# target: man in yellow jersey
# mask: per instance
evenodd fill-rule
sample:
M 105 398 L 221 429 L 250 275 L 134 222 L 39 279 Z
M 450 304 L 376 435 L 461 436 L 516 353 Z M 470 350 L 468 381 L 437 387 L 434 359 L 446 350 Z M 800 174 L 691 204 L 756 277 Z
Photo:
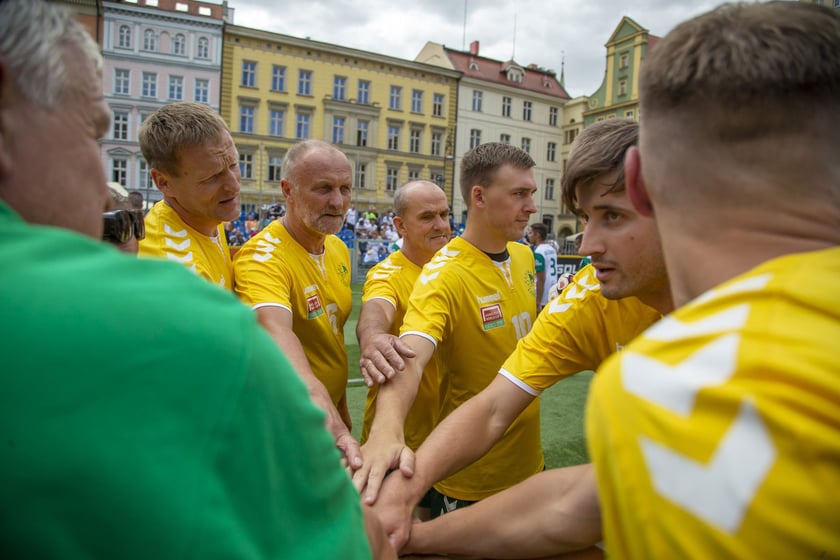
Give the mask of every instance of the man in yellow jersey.
M 385 469 L 400 466 L 404 474 L 394 473 L 385 482 L 395 481 L 410 473 L 411 452 L 404 450 L 403 429 L 405 416 L 413 402 L 426 364 L 436 358 L 439 364 L 441 381 L 441 416 L 445 416 L 492 381 L 487 371 L 495 372 L 520 339 L 529 331 L 536 312 L 533 254 L 527 246 L 517 243 L 536 208 L 532 197 L 536 189 L 531 156 L 514 146 L 489 142 L 466 153 L 461 163 L 461 189 L 470 213 L 463 236 L 453 239 L 426 264 L 413 290 L 400 337 L 417 355 L 406 360 L 406 368 L 380 387 L 370 438 L 366 445 L 366 465 L 354 475 L 358 487 L 364 487 L 369 479 L 374 493 Z M 438 486 L 431 505 L 433 517 L 459 501 L 472 503 L 539 472 L 544 466 L 539 439 L 539 410 L 536 401 L 483 462 Z M 407 506 L 406 519 L 417 499 Z M 391 518 L 391 523 L 403 523 L 403 519 Z M 418 500 L 428 486 L 416 495 Z
M 327 411 L 327 426 L 352 468 L 362 466 L 358 443 L 350 436 L 351 421 L 347 406 L 346 391 L 348 364 L 344 338 L 344 325 L 352 308 L 350 256 L 347 247 L 335 234 L 341 229 L 351 198 L 352 173 L 350 163 L 343 153 L 328 143 L 318 140 L 305 140 L 291 147 L 283 160 L 281 185 L 287 206 L 287 214 L 269 225 L 245 244 L 237 253 L 234 262 L 236 292 L 242 301 L 255 309 L 259 320 L 283 350 L 307 385 L 314 401 Z
M 204 104 L 180 102 L 165 105 L 146 118 L 139 130 L 140 146 L 154 182 L 163 195 L 163 200 L 155 204 L 145 217 L 146 236 L 139 244 L 139 256 L 161 258 L 181 263 L 208 280 L 229 290 L 233 289 L 231 258 L 222 224 L 239 216 L 240 173 L 237 150 L 226 124 L 220 115 Z
M 840 298 L 837 293 L 840 264 L 840 62 L 840 19 L 836 10 L 796 1 L 723 6 L 676 27 L 647 56 L 640 75 L 641 128 L 640 147 L 629 152 L 626 164 L 628 192 L 639 210 L 654 217 L 660 232 L 677 310 L 605 364 L 593 384 L 586 418 L 588 441 L 597 474 L 606 545 L 611 558 L 840 558 L 840 352 Z
M 361 351 L 360 367 L 370 388 L 367 397 L 361 440 L 363 445 L 368 438 L 374 415 L 378 385 L 404 368 L 403 356 L 413 357 L 414 353 L 397 336 L 407 309 L 412 289 L 421 272 L 421 268 L 451 237 L 448 202 L 445 193 L 435 183 L 420 180 L 410 182 L 397 189 L 394 195 L 394 225 L 403 240 L 402 247 L 369 271 L 363 290 L 362 306 L 356 331 Z M 426 366 L 414 402 L 405 419 L 404 431 L 406 446 L 415 451 L 432 429 L 437 419 L 439 404 L 439 379 L 435 360 L 430 360 Z M 421 519 L 429 519 L 429 502 L 421 502 L 418 509 Z
M 632 120 L 612 119 L 587 127 L 578 138 L 572 149 L 562 184 L 565 204 L 576 210 L 584 220 L 587 234 L 583 251 L 593 257 L 594 264 L 581 270 L 562 294 L 548 304 L 529 334 L 517 344 L 516 350 L 508 357 L 489 386 L 440 423 L 418 452 L 411 487 L 419 488 L 464 467 L 482 456 L 540 393 L 562 379 L 584 370 L 596 369 L 604 359 L 622 347 L 673 308 L 659 239 L 653 220 L 635 212 L 624 188 L 623 154 L 638 142 L 638 124 Z M 444 519 L 419 529 L 420 535 L 411 545 L 418 551 L 486 554 L 502 545 L 490 539 L 474 539 L 433 529 L 456 521 Z M 517 552 L 552 553 L 551 544 L 527 539 L 523 542 L 506 540 L 510 550 Z M 502 512 L 498 513 L 499 521 L 508 517 Z M 524 513 L 518 520 L 532 519 Z

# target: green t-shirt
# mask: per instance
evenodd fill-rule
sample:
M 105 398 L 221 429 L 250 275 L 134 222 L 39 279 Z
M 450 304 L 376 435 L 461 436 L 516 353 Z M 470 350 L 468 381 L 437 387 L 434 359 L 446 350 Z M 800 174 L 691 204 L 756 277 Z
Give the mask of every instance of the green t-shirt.
M 312 404 L 300 380 L 251 312 L 229 293 L 200 279 L 179 264 L 132 258 L 111 247 L 64 230 L 27 224 L 0 202 L 0 352 L 4 358 L 0 376 L 0 511 L 0 550 L 9 558 L 370 558 L 358 496 L 340 465 L 338 453 L 324 427 L 324 414 Z

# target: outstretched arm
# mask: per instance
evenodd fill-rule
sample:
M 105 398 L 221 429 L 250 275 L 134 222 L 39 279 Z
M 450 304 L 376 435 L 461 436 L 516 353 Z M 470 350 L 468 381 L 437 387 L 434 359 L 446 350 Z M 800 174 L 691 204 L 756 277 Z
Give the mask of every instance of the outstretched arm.
M 505 558 L 541 557 L 588 548 L 597 543 L 601 537 L 601 517 L 594 471 L 591 463 L 539 473 L 508 489 L 466 508 L 459 509 L 428 522 L 416 524 L 412 527 L 410 541 L 401 552 L 444 554 L 458 554 L 482 557 Z
M 353 471 L 362 466 L 362 457 L 358 442 L 350 435 L 351 421 L 346 406 L 343 407 L 343 415 L 334 405 L 326 388 L 312 371 L 302 346 L 292 329 L 292 314 L 287 308 L 273 307 L 261 307 L 257 309 L 257 316 L 260 323 L 269 333 L 284 353 L 305 384 L 314 403 L 327 413 L 327 429 L 332 435 L 337 446 Z
M 402 371 L 405 366 L 405 359 L 415 357 L 414 353 L 408 345 L 396 336 L 390 334 L 393 324 L 395 313 L 395 309 L 392 303 L 382 298 L 374 298 L 365 302 L 362 306 L 356 330 L 356 334 L 361 352 L 359 365 L 366 384 L 369 388 L 375 383 L 382 384 L 393 377 L 398 371 Z
M 384 477 L 390 469 L 398 468 L 407 476 L 412 476 L 414 468 L 414 454 L 404 443 L 404 425 L 405 419 L 415 399 L 425 366 L 432 357 L 435 347 L 431 341 L 419 335 L 407 335 L 404 340 L 416 357 L 407 359 L 404 372 L 378 388 L 376 403 L 376 409 L 368 440 L 364 447 L 365 465 L 354 474 L 353 479 L 355 485 L 362 495 L 365 503 L 372 504 Z

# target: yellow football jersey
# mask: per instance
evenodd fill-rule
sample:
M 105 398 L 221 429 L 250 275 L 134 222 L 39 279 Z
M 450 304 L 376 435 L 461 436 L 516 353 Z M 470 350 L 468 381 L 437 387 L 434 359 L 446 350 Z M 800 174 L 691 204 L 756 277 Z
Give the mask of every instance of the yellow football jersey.
M 348 366 L 344 337 L 344 326 L 352 307 L 350 280 L 351 273 L 348 249 L 338 237 L 331 235 L 326 237 L 324 254 L 312 255 L 293 239 L 280 221 L 274 221 L 245 244 L 236 254 L 234 260 L 234 272 L 236 280 L 236 292 L 242 301 L 256 309 L 263 306 L 278 306 L 290 310 L 293 318 L 293 331 L 302 345 L 313 373 L 326 387 L 336 405 L 345 398 Z
M 634 297 L 612 300 L 603 297 L 593 267 L 590 265 L 580 270 L 561 294 L 550 302 L 538 316 L 533 328 L 517 345 L 516 349 L 506 360 L 499 372 L 526 392 L 536 396 L 559 380 L 584 370 L 594 370 L 611 354 L 622 348 L 660 318 L 661 314 Z
M 514 349 L 517 341 L 528 334 L 536 313 L 534 257 L 528 247 L 518 243 L 508 243 L 510 258 L 500 264 L 459 236 L 441 249 L 423 269 L 414 288 L 400 335 L 417 334 L 435 342 L 441 382 L 441 419 L 464 402 L 485 388 L 495 376 L 504 360 Z M 539 399 L 535 400 L 482 459 L 434 486 L 438 491 L 448 496 L 464 500 L 479 500 L 515 484 L 542 470 L 544 464 L 540 439 Z
M 164 201 L 158 201 L 145 217 L 145 238 L 139 241 L 138 256 L 166 259 L 183 264 L 196 273 L 214 283 L 229 290 L 233 290 L 233 277 L 230 253 L 222 223 L 218 228 L 218 234 L 213 238 L 206 236 L 187 225 L 175 211 Z
M 415 282 L 422 269 L 412 262 L 400 251 L 396 251 L 368 272 L 363 290 L 362 303 L 378 298 L 388 301 L 395 309 L 394 319 L 390 333 L 397 336 L 406 312 L 410 295 Z M 430 360 L 426 367 L 414 402 L 406 417 L 404 428 L 405 442 L 411 449 L 416 450 L 432 430 L 437 419 L 439 408 L 439 380 L 436 360 Z M 363 444 L 367 440 L 374 415 L 378 384 L 368 389 L 361 440 Z
M 704 294 L 652 327 L 620 353 L 610 358 L 593 381 L 587 411 L 587 436 L 598 479 L 607 549 L 612 558 L 840 558 L 840 298 L 837 293 L 840 270 L 840 247 L 777 258 Z

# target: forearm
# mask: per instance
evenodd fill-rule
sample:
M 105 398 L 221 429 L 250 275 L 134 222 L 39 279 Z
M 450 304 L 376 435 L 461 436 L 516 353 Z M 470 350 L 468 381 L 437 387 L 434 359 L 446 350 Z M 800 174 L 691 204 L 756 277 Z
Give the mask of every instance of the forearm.
M 545 283 L 545 279 L 546 275 L 544 271 L 542 272 L 536 272 L 536 292 L 537 306 L 539 307 L 543 299 L 543 293 L 546 288 Z
M 381 303 L 376 300 L 366 302 L 362 307 L 356 327 L 356 334 L 360 348 L 366 348 L 371 344 L 371 340 L 373 336 L 390 332 L 393 320 L 393 309 L 389 315 L 389 307 L 385 307 L 385 302 Z
M 429 522 L 414 525 L 406 552 L 467 555 L 497 558 L 516 558 L 545 556 L 582 549 L 594 545 L 601 537 L 601 521 L 594 476 L 590 464 L 542 472 L 517 485 L 466 508 L 454 511 Z

